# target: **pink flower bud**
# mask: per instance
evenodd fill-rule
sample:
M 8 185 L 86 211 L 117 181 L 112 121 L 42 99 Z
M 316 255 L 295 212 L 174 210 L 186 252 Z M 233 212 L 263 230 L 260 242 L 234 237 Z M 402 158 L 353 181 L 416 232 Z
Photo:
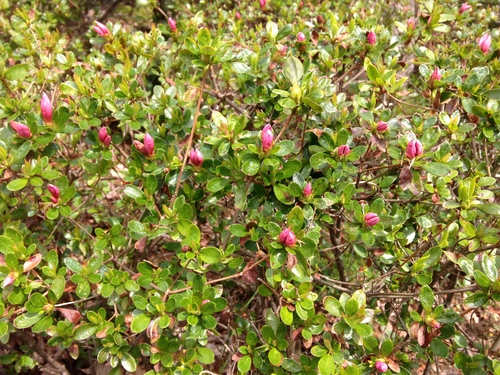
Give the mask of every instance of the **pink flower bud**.
M 143 143 L 137 140 L 134 140 L 133 143 L 134 147 L 141 153 L 146 156 L 148 156 Z
M 22 138 L 30 138 L 32 135 L 29 127 L 28 126 L 15 121 L 11 121 L 10 124 L 11 128 L 15 131 L 18 136 Z
M 44 93 L 43 92 L 40 105 L 41 109 L 42 116 L 45 122 L 48 123 L 52 123 L 53 111 L 52 103 L 51 102 L 48 96 Z
M 374 45 L 375 44 L 377 40 L 376 35 L 374 31 L 369 31 L 367 35 L 367 41 L 370 45 Z
M 242 20 L 240 19 L 242 18 L 240 12 L 238 11 L 236 11 L 235 16 L 238 20 Z
M 440 71 L 438 67 L 437 66 L 431 75 L 430 79 L 431 83 L 435 81 L 439 81 L 441 78 L 442 77 Z
M 47 189 L 52 196 L 52 197 L 56 199 L 56 203 L 59 198 L 60 196 L 60 191 L 58 187 L 52 184 L 49 184 L 47 187 Z
M 107 27 L 103 24 L 97 21 L 94 21 L 94 23 L 93 28 L 96 33 L 101 36 L 104 36 L 110 33 Z
M 4 280 L 2 287 L 4 288 L 14 283 L 14 282 L 17 277 L 16 273 L 12 272 L 8 274 Z
M 306 38 L 303 32 L 298 32 L 297 37 L 297 41 L 300 42 L 300 43 L 305 42 Z
M 347 145 L 342 145 L 337 148 L 337 152 L 339 156 L 347 156 L 351 151 L 350 147 Z
M 371 227 L 377 224 L 380 220 L 379 216 L 375 213 L 369 212 L 364 217 L 365 223 L 366 225 Z
M 310 196 L 312 193 L 312 185 L 309 181 L 304 188 L 303 191 L 303 195 L 306 197 Z
M 407 31 L 410 31 L 414 29 L 416 22 L 414 17 L 410 17 L 407 21 Z
M 491 44 L 492 39 L 490 35 L 489 34 L 485 34 L 479 39 L 478 44 L 478 45 L 483 53 L 485 54 L 489 51 Z
M 260 3 L 261 9 L 264 9 L 266 5 L 267 1 L 268 0 L 261 0 L 259 1 Z
M 146 156 L 151 156 L 154 154 L 154 150 L 155 144 L 154 139 L 148 134 L 150 133 L 146 133 L 144 139 L 144 149 L 146 153 Z
M 190 152 L 189 157 L 190 163 L 197 167 L 199 167 L 202 165 L 203 161 L 203 156 L 201 152 L 197 149 L 192 149 Z
M 384 132 L 388 129 L 388 125 L 387 122 L 381 121 L 380 120 L 377 124 L 377 131 L 381 133 Z
M 388 366 L 385 362 L 378 360 L 377 362 L 376 360 L 375 367 L 376 371 L 380 373 L 384 373 L 388 371 Z
M 270 124 L 267 124 L 263 129 L 261 132 L 261 136 L 262 150 L 266 152 L 270 150 L 272 146 L 274 139 L 272 128 Z
M 98 136 L 99 140 L 107 147 L 110 145 L 111 141 L 112 140 L 110 135 L 108 135 L 108 131 L 106 127 L 102 127 L 99 131 Z
M 406 150 L 406 156 L 411 159 L 412 159 L 419 156 L 423 154 L 423 148 L 421 142 L 417 140 L 411 140 L 408 144 Z
M 466 2 L 464 3 L 463 3 L 459 9 L 459 14 L 461 14 L 467 11 L 473 7 Z
M 296 239 L 295 235 L 291 230 L 287 228 L 282 231 L 279 236 L 279 241 L 284 245 L 290 247 L 294 246 L 296 243 Z
M 279 47 L 279 52 L 282 56 L 286 56 L 287 50 L 287 46 L 285 45 L 281 45 L 283 46 Z
M 176 22 L 174 19 L 169 17 L 168 20 L 168 24 L 172 32 L 173 30 L 173 32 L 177 31 Z

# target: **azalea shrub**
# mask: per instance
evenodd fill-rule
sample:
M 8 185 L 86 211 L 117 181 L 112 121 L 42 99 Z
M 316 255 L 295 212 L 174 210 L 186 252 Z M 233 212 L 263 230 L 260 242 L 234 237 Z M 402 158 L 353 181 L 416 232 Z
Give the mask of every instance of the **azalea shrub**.
M 153 0 L 109 4 L 79 0 L 16 1 L 0 0 L 0 362 L 3 373 L 218 374 L 411 374 L 426 373 L 500 374 L 500 325 L 499 186 L 500 111 L 498 2 L 492 1 L 310 1 L 274 0 L 157 2 Z

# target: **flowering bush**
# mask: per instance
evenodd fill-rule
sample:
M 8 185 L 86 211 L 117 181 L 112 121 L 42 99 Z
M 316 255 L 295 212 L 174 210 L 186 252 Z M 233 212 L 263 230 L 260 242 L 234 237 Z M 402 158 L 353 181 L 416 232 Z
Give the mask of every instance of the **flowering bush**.
M 22 373 L 37 368 L 61 374 L 107 372 L 113 374 L 140 371 L 147 374 L 412 374 L 453 367 L 465 374 L 500 374 L 498 307 L 500 301 L 498 201 L 500 95 L 499 30 L 494 28 L 499 5 L 491 2 L 420 1 L 415 9 L 410 1 L 387 3 L 356 1 L 295 2 L 283 0 L 188 2 L 137 1 L 136 8 L 115 1 L 104 9 L 84 0 L 17 1 L 15 6 L 0 0 L 0 302 L 0 362 L 5 373 Z

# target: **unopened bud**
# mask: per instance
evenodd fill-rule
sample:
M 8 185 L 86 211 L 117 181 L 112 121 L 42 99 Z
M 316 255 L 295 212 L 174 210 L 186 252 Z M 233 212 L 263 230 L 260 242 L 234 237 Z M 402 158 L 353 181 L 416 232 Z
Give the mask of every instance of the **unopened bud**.
M 294 232 L 287 228 L 280 233 L 279 237 L 279 241 L 284 245 L 288 247 L 293 247 L 296 243 L 296 238 Z
M 40 105 L 41 109 L 42 116 L 44 120 L 45 123 L 52 123 L 53 111 L 52 103 L 51 102 L 48 96 L 44 93 L 43 92 Z
M 473 7 L 466 2 L 464 3 L 463 3 L 459 9 L 459 14 L 461 14 L 467 11 Z
M 99 139 L 106 147 L 110 145 L 111 141 L 111 137 L 108 133 L 108 131 L 106 127 L 102 127 L 99 131 L 98 136 Z
M 432 84 L 434 81 L 438 81 L 440 80 L 442 76 L 438 67 L 437 66 L 431 75 L 430 80 Z
M 58 187 L 52 184 L 49 184 L 47 187 L 47 189 L 52 196 L 55 200 L 55 202 L 53 201 L 55 203 L 56 203 L 60 196 L 60 191 Z
M 388 367 L 387 363 L 384 362 L 380 360 L 378 360 L 375 364 L 375 368 L 377 372 L 382 373 L 384 373 L 388 371 Z
M 30 138 L 32 134 L 31 133 L 30 129 L 28 126 L 15 121 L 11 121 L 10 124 L 11 128 L 15 131 L 18 136 L 22 138 Z
M 349 146 L 347 145 L 342 145 L 337 148 L 337 152 L 339 156 L 347 156 L 351 151 Z
M 259 2 L 262 10 L 263 9 L 264 9 L 266 5 L 267 1 L 268 0 L 260 0 Z
M 306 197 L 310 196 L 312 193 L 312 185 L 309 181 L 304 188 L 303 191 L 303 195 Z
M 202 165 L 203 161 L 203 156 L 201 152 L 197 149 L 192 149 L 190 152 L 189 157 L 190 163 L 197 167 L 199 167 Z
M 177 31 L 176 22 L 175 20 L 169 17 L 168 20 L 168 24 L 172 32 L 173 30 L 173 32 Z
M 489 34 L 485 34 L 479 39 L 478 44 L 478 45 L 483 53 L 486 54 L 489 50 L 491 45 L 492 39 L 490 35 Z
M 152 156 L 154 153 L 155 143 L 153 138 L 148 134 L 150 133 L 146 133 L 144 139 L 144 149 L 146 153 L 146 156 Z
M 274 136 L 271 125 L 267 124 L 262 130 L 261 132 L 261 136 L 262 150 L 265 152 L 269 151 L 271 148 L 274 140 Z
M 104 36 L 110 33 L 107 27 L 103 24 L 97 21 L 94 21 L 94 23 L 93 28 L 96 33 L 101 36 Z
M 303 32 L 298 32 L 297 37 L 297 41 L 300 43 L 305 42 L 306 38 Z
M 387 122 L 381 121 L 380 120 L 377 124 L 377 132 L 381 132 L 380 133 L 384 132 L 388 129 L 388 125 Z
M 370 45 L 374 45 L 375 44 L 377 40 L 376 35 L 374 31 L 369 31 L 367 35 L 367 41 Z
M 380 220 L 379 216 L 375 213 L 369 212 L 364 216 L 364 220 L 366 225 L 371 227 L 377 224 Z
M 417 140 L 411 140 L 408 144 L 406 150 L 406 156 L 410 159 L 412 159 L 419 156 L 423 154 L 423 148 L 421 142 Z

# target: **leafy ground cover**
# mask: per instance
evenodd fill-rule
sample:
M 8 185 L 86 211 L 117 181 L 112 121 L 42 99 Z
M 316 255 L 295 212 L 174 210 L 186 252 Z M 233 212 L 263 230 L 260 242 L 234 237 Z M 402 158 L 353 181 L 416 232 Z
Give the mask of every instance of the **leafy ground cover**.
M 191 2 L 145 1 L 103 3 L 61 0 L 0 2 L 0 362 L 4 373 L 267 374 L 500 374 L 500 322 L 498 160 L 500 115 L 498 2 L 481 1 L 317 2 L 283 0 Z

